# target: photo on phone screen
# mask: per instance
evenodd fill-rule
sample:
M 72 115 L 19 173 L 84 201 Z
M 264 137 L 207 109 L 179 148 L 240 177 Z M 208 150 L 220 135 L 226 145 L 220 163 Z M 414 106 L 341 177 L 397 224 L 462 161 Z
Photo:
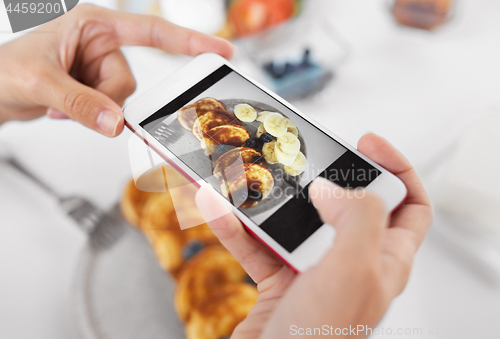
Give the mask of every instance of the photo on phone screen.
M 325 177 L 341 186 L 355 189 L 365 187 L 382 173 L 351 151 L 229 67 L 224 65 L 139 124 L 194 172 L 210 184 L 244 214 L 289 252 L 293 251 L 323 224 L 316 210 L 310 202 L 308 187 L 317 176 Z

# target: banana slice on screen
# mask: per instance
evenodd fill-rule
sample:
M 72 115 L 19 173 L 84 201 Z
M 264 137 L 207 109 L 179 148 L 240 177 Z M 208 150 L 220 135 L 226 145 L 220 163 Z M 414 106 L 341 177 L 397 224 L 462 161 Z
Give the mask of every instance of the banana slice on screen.
M 297 126 L 291 119 L 287 118 L 285 118 L 287 125 L 287 131 L 298 137 L 298 130 Z
M 259 112 L 257 116 L 256 120 L 260 122 L 264 122 L 266 116 L 270 113 L 274 113 L 275 112 L 265 111 L 261 111 L 263 112 Z
M 275 150 L 276 158 L 278 161 L 280 163 L 284 165 L 291 166 L 294 162 L 297 154 L 293 155 L 283 152 L 279 146 L 277 142 L 276 142 L 275 146 Z
M 289 127 L 287 128 L 287 132 L 288 132 L 296 136 L 297 138 L 298 136 L 298 131 L 297 127 Z
M 264 125 L 265 124 L 261 123 L 258 128 L 256 132 L 256 138 L 258 138 L 263 134 L 267 132 L 264 127 Z
M 239 104 L 234 107 L 234 113 L 237 118 L 241 121 L 246 122 L 251 122 L 255 121 L 257 117 L 257 113 L 255 109 L 251 106 L 247 104 Z
M 284 166 L 285 173 L 291 176 L 295 176 L 299 175 L 305 171 L 307 167 L 307 160 L 303 153 L 299 152 L 296 157 L 294 162 L 289 166 Z
M 290 167 L 295 170 L 300 170 L 304 171 L 307 167 L 307 160 L 305 156 L 302 152 L 299 152 L 296 157 L 295 160 Z
M 303 170 L 295 170 L 293 169 L 289 166 L 284 166 L 284 170 L 287 175 L 292 176 L 297 176 L 303 173 L 305 171 Z
M 279 163 L 279 162 L 276 157 L 275 148 L 276 141 L 274 140 L 268 143 L 265 143 L 262 149 L 262 153 L 265 160 L 270 164 L 275 164 Z
M 287 132 L 287 127 L 285 118 L 280 114 L 278 113 L 270 113 L 266 115 L 264 122 L 264 126 L 265 130 L 273 136 L 275 137 L 279 137 L 283 135 Z
M 285 118 L 286 124 L 287 122 L 287 127 L 290 128 L 297 128 L 296 124 L 290 119 L 289 118 Z
M 299 139 L 293 134 L 289 132 L 286 132 L 285 134 L 277 138 L 277 144 L 282 151 L 290 155 L 295 156 L 299 153 L 301 144 L 300 143 Z

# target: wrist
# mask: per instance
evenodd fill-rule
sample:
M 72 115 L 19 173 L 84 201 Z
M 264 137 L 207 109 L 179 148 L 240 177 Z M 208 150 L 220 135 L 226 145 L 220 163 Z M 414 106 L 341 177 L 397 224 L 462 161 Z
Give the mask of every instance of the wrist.
M 7 113 L 7 109 L 6 106 L 8 103 L 7 98 L 12 95 L 9 92 L 9 86 L 7 78 L 10 78 L 7 76 L 5 77 L 1 77 L 0 80 L 0 125 L 1 125 L 10 120 L 11 120 Z M 5 70 L 0 67 L 0 74 L 5 74 Z

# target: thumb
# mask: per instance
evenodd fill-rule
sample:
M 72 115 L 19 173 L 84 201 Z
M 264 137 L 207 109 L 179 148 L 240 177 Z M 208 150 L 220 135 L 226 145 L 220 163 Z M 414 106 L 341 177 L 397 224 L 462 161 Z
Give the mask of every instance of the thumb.
M 109 137 L 114 137 L 120 134 L 123 130 L 124 123 L 123 116 L 121 109 L 115 102 L 104 94 L 77 81 L 65 73 L 59 77 L 54 77 L 54 79 L 41 99 L 43 106 L 49 107 L 52 112 L 55 110 L 88 127 L 100 133 Z
M 383 232 L 388 223 L 388 216 L 385 210 L 382 200 L 373 194 L 362 190 L 355 190 L 344 189 L 330 181 L 323 178 L 318 178 L 311 185 L 309 191 L 310 196 L 314 205 L 317 209 L 323 222 L 334 226 L 337 232 L 334 248 L 330 253 L 343 253 L 340 255 L 355 258 L 366 258 L 374 255 L 380 247 L 382 239 Z

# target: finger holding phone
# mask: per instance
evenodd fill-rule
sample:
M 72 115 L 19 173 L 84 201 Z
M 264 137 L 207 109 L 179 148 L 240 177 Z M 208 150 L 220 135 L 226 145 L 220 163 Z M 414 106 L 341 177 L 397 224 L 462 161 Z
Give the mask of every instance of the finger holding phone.
M 232 57 L 233 47 L 228 41 L 174 25 L 158 17 L 139 15 L 109 10 L 91 5 L 80 5 L 65 15 L 39 27 L 38 29 L 0 47 L 0 123 L 12 120 L 32 120 L 46 115 L 55 119 L 72 119 L 98 132 L 113 138 L 122 132 L 124 120 L 121 108 L 126 98 L 135 91 L 136 84 L 132 73 L 120 47 L 132 45 L 154 47 L 168 52 L 185 54 L 194 56 L 206 52 L 217 53 L 227 58 Z
M 367 328 L 374 329 L 395 297 L 401 293 L 407 283 L 415 254 L 431 224 L 432 214 L 429 200 L 414 170 L 405 157 L 384 139 L 370 132 L 358 141 L 358 150 L 399 177 L 408 188 L 408 196 L 403 205 L 390 217 L 386 212 L 382 200 L 371 193 L 361 198 L 348 199 L 348 195 L 329 194 L 314 196 L 313 201 L 324 221 L 336 227 L 337 235 L 333 247 L 318 265 L 298 276 L 286 265 L 246 232 L 241 223 L 225 206 L 216 192 L 209 187 L 201 188 L 196 198 L 198 206 L 204 215 L 212 216 L 216 209 L 224 216 L 209 222 L 210 226 L 226 248 L 235 256 L 258 285 L 260 295 L 257 303 L 248 316 L 234 331 L 232 338 L 283 338 L 292 337 L 311 329 L 321 329 L 323 335 L 339 335 L 334 331 L 355 328 L 357 337 L 364 338 L 371 334 Z M 314 181 L 312 189 L 325 192 L 343 189 L 325 179 Z
M 425 191 L 408 161 L 385 140 L 373 134 L 366 135 L 359 142 L 357 150 L 347 145 L 307 117 L 251 80 L 245 79 L 292 112 L 344 148 L 346 153 L 359 164 L 358 158 L 379 171 L 381 180 L 366 183 L 367 194 L 358 199 L 340 198 L 336 195 L 311 197 L 321 220 L 317 233 L 335 226 L 336 232 L 333 249 L 318 237 L 303 238 L 293 251 L 286 251 L 287 244 L 266 234 L 252 219 L 220 202 L 222 196 L 207 185 L 200 190 L 197 201 L 201 211 L 208 216 L 212 229 L 227 249 L 235 256 L 258 285 L 260 296 L 257 304 L 246 319 L 236 329 L 232 338 L 279 338 L 293 335 L 294 329 L 330 326 L 334 328 L 362 325 L 375 326 L 380 320 L 393 298 L 401 292 L 406 284 L 414 256 L 431 223 L 431 209 Z M 111 11 L 88 5 L 81 5 L 66 15 L 43 26 L 34 32 L 0 47 L 0 123 L 12 120 L 30 120 L 46 115 L 54 119 L 72 119 L 109 137 L 119 136 L 124 126 L 124 117 L 121 108 L 126 98 L 135 91 L 135 81 L 120 46 L 134 45 L 155 47 L 166 51 L 194 56 L 206 52 L 216 53 L 226 58 L 231 58 L 234 47 L 227 41 L 176 26 L 161 19 Z M 133 102 L 126 114 L 128 126 L 145 138 L 150 131 L 141 123 L 153 116 L 158 103 L 166 104 L 213 72 L 227 63 L 211 55 L 200 58 L 174 78 L 175 89 L 169 98 L 150 93 L 151 102 Z M 196 182 L 204 180 L 178 160 L 168 147 L 149 137 L 150 145 L 162 156 L 171 156 L 170 161 Z M 309 182 L 308 190 L 329 191 L 342 189 L 323 178 Z M 392 216 L 388 214 L 404 200 L 407 188 L 408 194 L 403 204 Z M 218 210 L 223 217 L 211 218 Z M 246 231 L 240 220 L 245 221 Z M 297 276 L 296 271 L 305 272 Z

